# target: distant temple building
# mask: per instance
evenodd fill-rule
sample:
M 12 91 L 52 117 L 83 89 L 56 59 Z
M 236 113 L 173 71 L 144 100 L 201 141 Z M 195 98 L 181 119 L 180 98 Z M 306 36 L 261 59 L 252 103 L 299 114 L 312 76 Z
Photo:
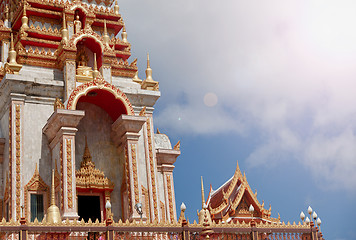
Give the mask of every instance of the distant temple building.
M 146 79 L 138 79 L 137 59 L 130 61 L 131 48 L 117 2 L 110 0 L 0 0 L 0 39 L 1 43 L 0 60 L 0 174 L 0 215 L 3 219 L 0 223 L 0 239 L 83 239 L 99 239 L 135 239 L 139 236 L 149 239 L 186 239 L 200 237 L 205 238 L 212 237 L 232 239 L 282 239 L 321 239 L 322 235 L 312 221 L 306 221 L 302 224 L 284 224 L 279 219 L 271 218 L 271 208 L 267 209 L 257 199 L 257 193 L 252 192 L 244 174 L 237 168 L 233 177 L 215 191 L 211 189 L 206 201 L 202 190 L 202 208 L 199 214 L 199 223 L 189 223 L 184 216 L 185 207 L 182 203 L 179 219 L 177 218 L 173 175 L 174 164 L 180 153 L 180 142 L 172 146 L 168 136 L 154 131 L 153 107 L 160 96 L 159 83 L 153 79 L 148 54 L 147 59 Z

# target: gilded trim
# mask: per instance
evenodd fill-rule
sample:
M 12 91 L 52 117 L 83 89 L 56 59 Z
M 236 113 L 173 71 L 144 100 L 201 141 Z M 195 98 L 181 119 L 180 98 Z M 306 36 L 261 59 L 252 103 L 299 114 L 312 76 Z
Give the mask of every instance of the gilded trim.
M 66 139 L 66 149 L 67 167 L 67 191 L 68 207 L 70 210 L 73 206 L 73 200 L 72 181 L 72 143 L 71 139 Z

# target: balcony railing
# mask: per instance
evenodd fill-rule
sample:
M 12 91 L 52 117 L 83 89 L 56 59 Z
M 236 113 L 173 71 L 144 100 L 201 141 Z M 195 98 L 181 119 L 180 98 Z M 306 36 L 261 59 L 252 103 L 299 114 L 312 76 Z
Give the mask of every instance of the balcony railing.
M 71 221 L 67 220 L 57 224 L 49 224 L 45 222 L 27 222 L 23 219 L 20 221 L 0 222 L 0 239 L 39 240 L 53 239 L 64 240 L 119 240 L 123 239 L 142 240 L 154 240 L 158 239 L 167 240 L 196 240 L 200 239 L 221 240 L 323 240 L 322 235 L 317 228 L 309 224 L 280 224 L 238 223 L 212 224 L 208 227 L 195 223 L 191 223 L 185 222 L 181 224 L 177 223 L 166 223 L 162 222 L 158 223 L 130 222 L 114 222 L 110 221 L 102 222 L 98 222 Z

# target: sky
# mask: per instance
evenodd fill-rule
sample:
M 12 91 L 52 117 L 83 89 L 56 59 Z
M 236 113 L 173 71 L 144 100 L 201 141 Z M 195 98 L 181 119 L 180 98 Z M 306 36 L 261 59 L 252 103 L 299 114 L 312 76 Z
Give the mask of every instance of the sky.
M 325 239 L 339 240 L 346 239 L 356 239 L 355 221 L 356 207 L 356 69 L 356 1 L 308 1 L 250 1 L 228 0 L 222 1 L 200 0 L 191 1 L 143 0 L 119 0 L 120 12 L 125 22 L 129 41 L 132 45 L 132 60 L 138 57 L 139 77 L 145 79 L 146 53 L 149 51 L 154 80 L 159 81 L 161 96 L 155 105 L 154 120 L 155 127 L 169 136 L 173 145 L 180 139 L 182 152 L 175 164 L 174 176 L 177 214 L 182 201 L 187 206 L 186 215 L 191 222 L 197 219 L 197 210 L 201 209 L 200 176 L 204 178 L 206 197 L 211 184 L 215 190 L 233 175 L 238 161 L 241 170 L 246 172 L 247 179 L 252 189 L 257 189 L 259 201 L 272 206 L 272 217 L 280 216 L 283 221 L 298 222 L 300 211 L 306 212 L 309 205 L 317 212 L 322 221 L 321 228 Z

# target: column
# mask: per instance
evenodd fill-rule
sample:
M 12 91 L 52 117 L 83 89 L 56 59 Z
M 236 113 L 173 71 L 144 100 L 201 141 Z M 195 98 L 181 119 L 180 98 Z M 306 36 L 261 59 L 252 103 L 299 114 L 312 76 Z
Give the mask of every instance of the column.
M 22 166 L 23 150 L 23 119 L 24 97 L 20 96 L 11 96 L 10 108 L 9 113 L 10 126 L 9 133 L 10 142 L 9 147 L 10 152 L 9 153 L 9 162 L 10 186 L 10 218 L 16 221 L 20 219 L 21 215 L 21 206 L 23 203 L 23 192 L 22 183 L 23 185 L 21 170 Z
M 82 118 L 84 117 L 84 111 L 75 110 L 57 109 L 48 120 L 43 130 L 43 132 L 48 138 L 52 154 L 52 159 L 60 158 L 60 175 L 61 179 L 60 192 L 60 206 L 63 219 L 78 219 L 76 196 L 76 187 L 75 164 L 75 135 L 77 131 L 77 126 Z
M 158 190 L 157 171 L 157 165 L 155 148 L 154 143 L 154 132 L 152 115 L 152 111 L 148 112 L 146 108 L 145 111 L 141 112 L 146 118 L 146 123 L 144 126 L 144 131 L 146 158 L 147 183 L 149 199 L 149 203 L 150 219 L 152 223 L 155 219 L 160 220 L 159 196 Z
M 124 151 L 125 155 L 125 178 L 126 186 L 123 186 L 122 193 L 124 197 L 123 202 L 124 202 L 123 206 L 124 220 L 128 219 L 131 220 L 140 220 L 141 216 L 136 212 L 135 207 L 136 203 L 142 203 L 142 196 L 140 184 L 140 180 L 138 160 L 139 158 L 138 144 L 138 140 L 140 136 L 139 132 L 142 128 L 143 124 L 146 122 L 146 118 L 141 116 L 137 116 L 121 115 L 112 125 L 112 138 L 115 143 L 119 149 L 119 151 Z M 145 220 L 147 216 L 143 216 L 143 220 Z
M 172 223 L 177 221 L 176 208 L 175 199 L 174 186 L 173 175 L 174 163 L 176 159 L 180 154 L 180 150 L 170 149 L 156 149 L 156 153 L 158 165 L 158 170 L 162 172 L 163 176 L 164 193 L 166 212 L 166 218 Z
M 74 60 L 66 60 L 64 64 L 64 72 L 65 86 L 64 101 L 66 101 L 69 97 L 73 90 L 75 89 L 76 85 L 76 65 Z

